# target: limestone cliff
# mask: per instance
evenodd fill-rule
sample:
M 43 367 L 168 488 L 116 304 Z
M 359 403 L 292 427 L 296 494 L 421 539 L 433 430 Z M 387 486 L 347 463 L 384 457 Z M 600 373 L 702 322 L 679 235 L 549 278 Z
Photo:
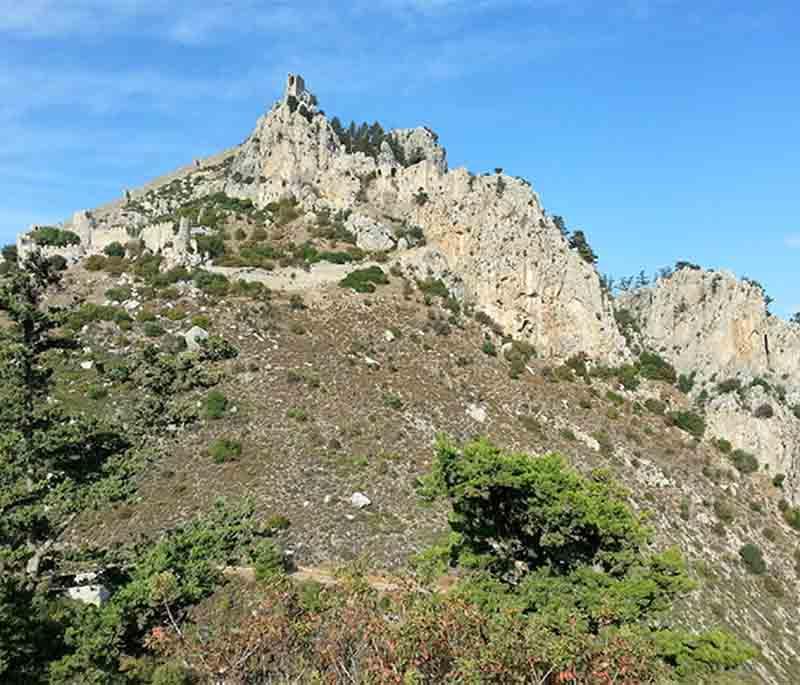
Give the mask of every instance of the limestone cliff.
M 800 420 L 797 409 L 800 405 L 800 326 L 769 314 L 762 287 L 753 281 L 738 279 L 731 273 L 684 267 L 654 284 L 621 297 L 618 306 L 631 312 L 638 328 L 638 342 L 643 346 L 655 350 L 675 365 L 679 372 L 696 375 L 694 397 L 704 405 L 709 435 L 730 441 L 734 447 L 752 452 L 765 470 L 786 475 L 786 494 L 794 501 L 800 500 Z
M 463 169 L 448 170 L 445 153 L 435 133 L 424 127 L 391 131 L 374 155 L 348 149 L 299 76 L 289 75 L 285 97 L 260 118 L 253 132 L 241 145 L 207 160 L 200 160 L 137 191 L 126 191 L 125 199 L 78 216 L 64 225 L 80 233 L 84 253 L 98 252 L 111 241 L 123 242 L 130 236 L 140 237 L 152 251 L 173 250 L 171 263 L 190 253 L 192 226 L 186 232 L 164 223 L 164 218 L 189 201 L 220 192 L 235 198 L 251 200 L 259 209 L 285 197 L 294 197 L 306 212 L 347 210 L 349 227 L 364 250 L 398 251 L 397 258 L 403 265 L 438 264 L 436 275 L 445 275 L 458 294 L 501 324 L 508 333 L 531 342 L 541 355 L 564 358 L 580 351 L 605 362 L 616 362 L 628 355 L 625 343 L 616 326 L 610 301 L 603 292 L 596 270 L 571 249 L 526 182 L 501 174 L 476 177 Z M 397 226 L 421 227 L 429 247 L 408 252 L 412 245 L 398 234 Z
M 725 377 L 744 373 L 755 376 L 772 374 L 800 386 L 800 328 L 768 313 L 762 287 L 753 281 L 738 279 L 727 271 L 710 271 L 687 267 L 678 270 L 668 277 L 659 279 L 652 287 L 641 289 L 621 297 L 619 306 L 632 310 L 639 324 L 644 343 L 660 353 L 684 373 L 697 372 L 700 377 Z

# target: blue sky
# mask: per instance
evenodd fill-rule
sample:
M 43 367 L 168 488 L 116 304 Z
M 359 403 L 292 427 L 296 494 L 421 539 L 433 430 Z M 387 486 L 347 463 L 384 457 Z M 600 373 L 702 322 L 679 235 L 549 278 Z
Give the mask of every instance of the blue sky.
M 379 121 L 390 127 L 427 124 L 439 132 L 452 166 L 464 165 L 479 173 L 498 167 L 531 180 L 549 212 L 564 215 L 570 227 L 584 229 L 600 258 L 599 269 L 617 276 L 656 269 L 682 258 L 759 279 L 775 299 L 774 312 L 784 315 L 800 310 L 800 163 L 800 3 L 787 1 L 581 0 L 381 0 L 329 3 L 238 0 L 0 0 L 0 239 L 7 243 L 30 222 L 56 221 L 81 208 L 91 208 L 173 167 L 241 141 L 281 91 L 287 71 L 301 72 L 329 115 Z

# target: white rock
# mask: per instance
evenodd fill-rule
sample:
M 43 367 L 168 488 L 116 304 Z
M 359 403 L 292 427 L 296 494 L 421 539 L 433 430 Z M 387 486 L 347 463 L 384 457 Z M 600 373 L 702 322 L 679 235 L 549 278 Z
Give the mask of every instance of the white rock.
M 66 595 L 70 598 L 85 604 L 91 604 L 99 607 L 104 604 L 110 597 L 110 592 L 103 584 L 93 584 L 91 585 L 83 585 L 71 587 L 66 590 Z
M 392 331 L 387 329 L 384 333 L 384 339 L 387 343 L 391 343 L 395 340 L 395 336 L 393 332 Z
M 487 413 L 485 409 L 479 405 L 474 404 L 470 404 L 467 408 L 466 412 L 468 416 L 478 423 L 484 423 L 487 419 Z
M 197 326 L 194 326 L 187 332 L 183 336 L 186 341 L 188 351 L 195 352 L 202 348 L 201 341 L 208 339 L 209 335 L 207 331 Z
M 80 367 L 84 370 L 89 370 L 93 368 L 94 362 L 92 361 L 84 361 L 80 363 Z
M 371 505 L 371 500 L 367 496 L 360 492 L 354 492 L 350 499 L 350 504 L 354 507 L 358 509 L 362 509 Z

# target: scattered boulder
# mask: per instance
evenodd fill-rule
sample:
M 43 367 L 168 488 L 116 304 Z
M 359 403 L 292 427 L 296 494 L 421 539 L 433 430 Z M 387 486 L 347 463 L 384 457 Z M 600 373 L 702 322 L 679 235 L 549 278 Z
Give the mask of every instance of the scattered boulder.
M 195 326 L 183 335 L 186 342 L 187 350 L 191 352 L 195 352 L 200 350 L 202 346 L 202 341 L 209 339 L 209 333 L 202 328 Z
M 65 593 L 69 598 L 85 604 L 100 606 L 107 602 L 110 597 L 110 591 L 102 584 L 96 582 L 99 574 L 93 573 L 84 573 L 76 575 L 75 580 L 76 585 L 68 588 Z
M 363 509 L 371 505 L 371 500 L 367 496 L 360 492 L 355 492 L 350 498 L 350 504 L 354 507 L 358 509 Z
M 488 416 L 485 408 L 479 405 L 474 404 L 470 404 L 467 408 L 466 412 L 468 416 L 478 423 L 484 424 L 488 417 Z

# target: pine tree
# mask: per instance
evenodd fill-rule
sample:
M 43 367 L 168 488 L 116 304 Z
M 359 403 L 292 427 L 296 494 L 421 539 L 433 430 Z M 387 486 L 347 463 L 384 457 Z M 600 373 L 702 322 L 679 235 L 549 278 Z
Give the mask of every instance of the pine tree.
M 597 257 L 590 246 L 583 231 L 575 231 L 569 240 L 570 247 L 577 250 L 579 254 L 587 263 L 592 264 L 596 263 Z

